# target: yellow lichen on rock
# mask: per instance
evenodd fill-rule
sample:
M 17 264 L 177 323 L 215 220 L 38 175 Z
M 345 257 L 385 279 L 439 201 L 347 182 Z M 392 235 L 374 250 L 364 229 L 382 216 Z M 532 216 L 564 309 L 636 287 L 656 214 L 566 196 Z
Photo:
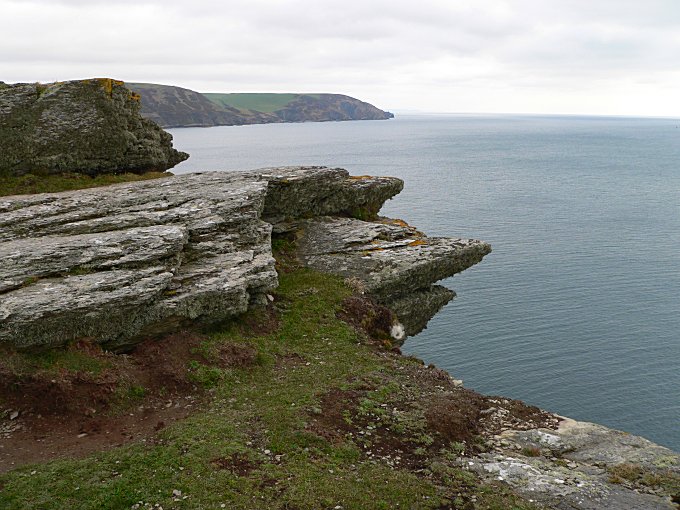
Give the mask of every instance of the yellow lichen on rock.
M 417 239 L 419 240 L 415 240 L 409 243 L 408 246 L 414 247 L 417 246 L 427 245 L 428 244 L 427 241 L 426 241 L 422 239 Z
M 111 78 L 95 78 L 94 80 L 98 82 L 104 89 L 106 93 L 110 96 L 112 96 L 114 86 L 123 86 L 124 82 L 120 80 L 115 80 Z

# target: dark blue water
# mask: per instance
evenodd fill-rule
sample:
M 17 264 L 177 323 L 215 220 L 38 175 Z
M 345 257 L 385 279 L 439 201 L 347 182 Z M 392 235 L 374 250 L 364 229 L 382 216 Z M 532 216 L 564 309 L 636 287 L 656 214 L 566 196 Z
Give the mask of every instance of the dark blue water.
M 179 173 L 208 169 L 232 170 L 291 164 L 319 164 L 344 167 L 354 174 L 396 175 L 406 181 L 405 190 L 382 210 L 385 215 L 402 218 L 431 234 L 480 238 L 492 244 L 494 251 L 481 264 L 445 282 L 460 295 L 429 323 L 428 330 L 408 341 L 405 350 L 441 367 L 480 392 L 510 396 L 577 419 L 593 421 L 641 435 L 680 451 L 680 120 L 608 118 L 512 116 L 405 116 L 389 121 L 172 129 L 176 145 L 193 156 L 175 169 Z

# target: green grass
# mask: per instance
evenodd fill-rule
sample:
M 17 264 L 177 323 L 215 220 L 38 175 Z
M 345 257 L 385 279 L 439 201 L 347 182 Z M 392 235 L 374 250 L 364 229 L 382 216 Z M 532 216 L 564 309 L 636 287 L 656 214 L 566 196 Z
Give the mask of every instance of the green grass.
M 0 177 L 0 196 L 58 192 L 97 187 L 118 183 L 147 180 L 168 177 L 173 174 L 167 172 L 151 172 L 143 174 L 134 174 L 130 173 L 120 174 L 109 174 L 92 177 L 86 175 L 73 173 L 39 176 L 30 174 L 17 177 Z
M 253 110 L 265 113 L 270 113 L 283 108 L 292 101 L 298 98 L 301 94 L 287 93 L 203 93 L 203 95 L 216 104 L 222 107 L 229 106 L 239 109 L 246 110 Z
M 415 366 L 414 360 L 384 354 L 336 316 L 343 300 L 351 292 L 340 279 L 303 269 L 281 274 L 275 302 L 280 312 L 280 327 L 268 334 L 252 337 L 244 329 L 244 321 L 236 321 L 210 334 L 200 350 L 212 354 L 224 343 L 246 343 L 257 350 L 257 362 L 246 368 L 219 369 L 211 366 L 210 373 L 197 374 L 197 381 L 209 388 L 210 400 L 198 413 L 161 431 L 155 441 L 133 444 L 78 460 L 63 460 L 20 468 L 0 476 L 0 509 L 91 509 L 150 508 L 157 504 L 165 508 L 294 509 L 299 510 L 342 507 L 348 509 L 438 508 L 455 500 L 460 493 L 474 492 L 481 509 L 534 509 L 504 489 L 479 484 L 471 473 L 445 465 L 421 472 L 390 466 L 363 456 L 360 443 L 348 438 L 333 442 L 310 431 L 307 425 L 321 407 L 320 396 L 332 389 L 357 387 L 362 381 L 382 381 L 360 404 L 357 419 L 380 417 L 382 401 L 400 398 L 400 390 L 408 380 L 404 369 Z M 251 466 L 242 474 L 228 466 L 231 459 L 237 458 Z M 247 320 L 257 320 L 259 312 L 251 312 Z M 133 388 L 134 394 L 143 397 L 143 389 Z M 446 455 L 456 456 L 455 448 Z

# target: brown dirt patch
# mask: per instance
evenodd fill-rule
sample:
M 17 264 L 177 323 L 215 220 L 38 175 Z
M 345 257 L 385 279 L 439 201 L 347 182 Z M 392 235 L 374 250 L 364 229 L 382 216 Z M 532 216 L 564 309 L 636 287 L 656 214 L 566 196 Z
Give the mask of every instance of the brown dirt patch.
M 244 455 L 237 452 L 228 457 L 222 457 L 214 459 L 211 462 L 216 469 L 222 469 L 231 471 L 234 474 L 238 476 L 246 476 L 259 467 L 260 463 L 252 461 Z
M 338 388 L 334 388 L 321 396 L 320 406 L 321 412 L 315 414 L 312 420 L 308 425 L 308 429 L 323 438 L 333 443 L 337 443 L 343 441 L 346 434 L 356 429 L 356 427 L 346 420 L 356 408 L 359 399 L 366 393 L 354 390 L 343 390 Z
M 158 339 L 150 339 L 140 344 L 129 354 L 116 355 L 102 351 L 99 346 L 84 341 L 70 348 L 87 358 L 104 363 L 105 368 L 97 373 L 59 369 L 16 372 L 13 367 L 0 361 L 0 473 L 27 463 L 59 458 L 79 457 L 137 440 L 152 438 L 157 431 L 177 420 L 185 418 L 201 404 L 203 391 L 192 382 L 188 368 L 191 361 L 225 368 L 250 366 L 256 361 L 257 351 L 251 345 L 225 343 L 217 349 L 215 358 L 209 361 L 200 354 L 199 346 L 206 338 L 193 332 L 184 331 Z M 10 419 L 18 411 L 20 416 Z
M 250 366 L 256 363 L 258 351 L 253 345 L 229 343 L 221 346 L 218 351 L 218 359 L 217 364 L 223 368 L 240 368 Z
M 480 425 L 479 420 L 480 412 L 485 405 L 483 397 L 469 390 L 462 389 L 450 394 L 436 395 L 432 396 L 426 406 L 425 416 L 429 430 L 435 431 L 448 442 L 469 442 L 480 433 Z

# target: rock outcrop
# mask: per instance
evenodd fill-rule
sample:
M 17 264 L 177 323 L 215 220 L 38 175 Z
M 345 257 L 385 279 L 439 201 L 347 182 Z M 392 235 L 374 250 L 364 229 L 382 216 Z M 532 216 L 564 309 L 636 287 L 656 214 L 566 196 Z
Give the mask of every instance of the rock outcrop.
M 374 217 L 384 202 L 401 191 L 403 184 L 399 179 L 383 177 L 350 177 L 345 170 L 320 167 L 284 167 L 249 172 L 189 174 L 162 180 L 146 181 L 64 193 L 0 198 L 0 342 L 22 347 L 60 345 L 85 337 L 114 349 L 123 349 L 145 337 L 177 329 L 190 321 L 219 321 L 245 312 L 251 304 L 262 302 L 278 283 L 271 251 L 271 232 L 298 235 L 301 260 L 311 267 L 362 281 L 368 293 L 385 304 L 395 303 L 413 314 L 414 300 L 432 304 L 419 316 L 420 328 L 453 294 L 431 285 L 479 261 L 491 248 L 478 241 L 439 238 L 429 239 L 402 222 L 357 220 L 351 216 Z
M 680 455 L 643 438 L 590 423 L 561 418 L 557 429 L 506 430 L 497 437 L 495 446 L 491 451 L 463 461 L 463 467 L 489 479 L 506 483 L 529 500 L 557 509 L 618 510 L 670 510 L 680 505 Z
M 72 172 L 94 175 L 105 173 L 163 171 L 188 158 L 188 154 L 175 150 L 172 146 L 172 136 L 154 123 L 140 116 L 140 97 L 126 88 L 122 82 L 109 79 L 91 79 L 43 84 L 22 84 L 4 85 L 0 87 L 0 175 L 46 174 Z

